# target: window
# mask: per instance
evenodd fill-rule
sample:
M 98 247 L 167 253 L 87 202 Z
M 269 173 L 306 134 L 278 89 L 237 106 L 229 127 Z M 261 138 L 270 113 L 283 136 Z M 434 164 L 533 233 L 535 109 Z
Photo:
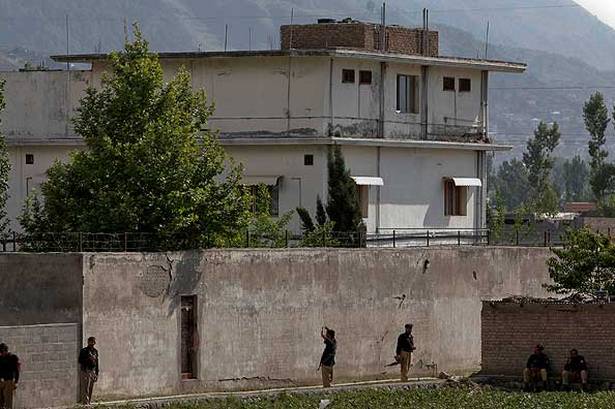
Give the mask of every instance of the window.
M 26 154 L 25 158 L 26 162 L 26 164 L 34 164 L 34 155 L 32 154 Z
M 355 71 L 353 70 L 347 69 L 343 69 L 342 72 L 342 83 L 354 83 L 355 81 Z
M 445 179 L 444 184 L 444 212 L 445 216 L 465 216 L 467 213 L 467 186 L 456 186 L 452 179 Z
M 314 156 L 311 154 L 307 154 L 305 155 L 304 156 L 304 166 L 313 166 L 314 162 Z
M 361 84 L 368 85 L 372 83 L 372 72 L 370 71 L 360 71 L 359 82 Z
M 464 78 L 460 78 L 459 81 L 459 92 L 471 92 L 471 79 Z
M 443 91 L 455 91 L 455 78 L 453 77 L 444 77 L 443 80 Z
M 190 296 L 181 296 L 180 316 L 181 334 L 181 371 L 182 379 L 195 379 L 197 372 L 197 355 L 198 347 L 197 324 L 197 316 L 196 312 L 197 302 L 196 296 L 192 295 Z
M 397 92 L 396 111 L 403 113 L 418 113 L 418 94 L 417 90 L 418 76 L 399 75 L 397 77 Z
M 356 185 L 358 198 L 359 198 L 359 207 L 361 211 L 362 218 L 368 218 L 369 200 L 369 185 Z
M 260 186 L 266 186 L 269 196 L 270 202 L 270 206 L 269 210 L 271 216 L 279 217 L 279 183 L 275 185 L 263 185 L 265 184 L 251 185 L 249 186 L 251 194 L 253 198 L 257 198 L 259 192 Z M 252 211 L 256 211 L 256 202 L 252 202 Z

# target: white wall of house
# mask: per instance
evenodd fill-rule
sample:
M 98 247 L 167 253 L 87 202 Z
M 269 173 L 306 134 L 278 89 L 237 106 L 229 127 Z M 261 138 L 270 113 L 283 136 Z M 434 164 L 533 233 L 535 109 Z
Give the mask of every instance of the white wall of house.
M 309 56 L 305 57 L 257 57 L 205 58 L 189 60 L 162 60 L 165 76 L 168 81 L 182 65 L 192 74 L 193 88 L 205 90 L 217 107 L 210 126 L 230 137 L 286 136 L 289 128 L 293 136 L 327 137 L 331 114 L 334 118 L 333 131 L 339 130 L 341 135 L 368 135 L 375 130 L 380 111 L 380 61 L 346 57 Z M 74 131 L 68 122 L 88 86 L 99 86 L 106 63 L 94 63 L 91 71 L 10 72 L 0 74 L 0 78 L 7 79 L 6 92 L 7 109 L 3 114 L 3 133 L 8 139 L 13 168 L 10 183 L 9 217 L 13 220 L 21 210 L 27 187 L 34 188 L 44 179 L 46 170 L 56 159 L 64 161 L 76 146 Z M 444 217 L 441 178 L 451 176 L 477 177 L 476 155 L 475 151 L 411 148 L 380 148 L 380 160 L 376 146 L 343 146 L 347 162 L 354 176 L 381 176 L 384 180 L 384 187 L 369 186 L 368 230 L 373 232 L 379 227 L 475 227 L 476 188 L 470 188 L 467 216 Z M 290 211 L 300 204 L 314 212 L 317 194 L 326 199 L 326 145 L 233 145 L 227 144 L 226 149 L 238 161 L 244 164 L 246 175 L 280 176 L 280 212 Z M 440 67 L 429 67 L 429 122 L 442 123 L 445 117 L 472 120 L 480 116 L 481 70 Z M 397 74 L 421 76 L 420 65 L 387 63 L 385 71 L 384 115 L 386 138 L 418 139 L 421 114 L 401 113 L 396 111 Z M 467 93 L 442 91 L 443 76 L 472 79 L 472 91 Z M 343 69 L 355 70 L 355 83 L 342 83 Z M 360 70 L 372 71 L 372 84 L 360 84 Z M 314 166 L 304 166 L 304 154 L 314 154 Z M 34 153 L 34 165 L 25 165 L 25 153 Z M 291 225 L 295 231 L 300 224 L 295 217 Z M 380 207 L 377 206 L 377 193 L 380 188 Z

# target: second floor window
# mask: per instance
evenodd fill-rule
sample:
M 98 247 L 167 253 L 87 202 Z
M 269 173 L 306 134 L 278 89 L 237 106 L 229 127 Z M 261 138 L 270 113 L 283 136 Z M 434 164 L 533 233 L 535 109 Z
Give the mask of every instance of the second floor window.
M 465 78 L 460 78 L 459 81 L 459 92 L 471 92 L 471 79 Z
M 397 92 L 396 111 L 403 113 L 418 113 L 418 91 L 417 93 L 418 80 L 418 76 L 402 75 L 397 75 Z

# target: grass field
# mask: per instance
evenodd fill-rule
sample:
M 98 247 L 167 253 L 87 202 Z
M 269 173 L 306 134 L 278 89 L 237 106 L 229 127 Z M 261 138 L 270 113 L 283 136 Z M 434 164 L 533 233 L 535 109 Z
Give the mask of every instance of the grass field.
M 526 408 L 537 409 L 608 409 L 615 408 L 615 392 L 603 392 L 592 394 L 551 392 L 547 393 L 529 394 L 479 390 L 443 388 L 437 389 L 389 390 L 382 389 L 342 392 L 331 394 L 303 394 L 299 395 L 285 394 L 276 397 L 239 399 L 235 398 L 212 400 L 206 402 L 189 404 L 176 404 L 166 407 L 173 409 L 317 409 L 322 399 L 328 399 L 332 401 L 326 409 L 397 409 L 401 408 L 424 409 L 438 409 L 442 408 L 459 409 L 522 409 Z

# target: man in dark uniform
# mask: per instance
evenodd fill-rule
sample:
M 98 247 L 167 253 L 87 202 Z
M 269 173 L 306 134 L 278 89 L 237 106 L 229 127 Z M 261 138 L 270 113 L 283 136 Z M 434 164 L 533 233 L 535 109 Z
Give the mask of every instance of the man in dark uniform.
M 333 367 L 335 363 L 336 346 L 335 331 L 324 326 L 321 331 L 321 336 L 324 340 L 325 348 L 321 357 L 320 364 L 322 376 L 323 387 L 327 388 L 330 387 L 333 379 Z
M 562 372 L 562 385 L 564 389 L 568 389 L 571 380 L 581 380 L 581 385 L 583 390 L 586 390 L 587 386 L 588 378 L 587 364 L 583 356 L 578 354 L 578 352 L 576 349 L 572 349 Z
M 405 332 L 399 335 L 397 343 L 395 360 L 400 363 L 401 367 L 401 382 L 408 382 L 408 374 L 411 364 L 411 356 L 413 351 L 415 350 L 413 337 L 412 332 L 413 324 L 405 324 Z
M 534 384 L 539 378 L 542 382 L 542 386 L 545 391 L 547 389 L 548 373 L 547 373 L 550 362 L 548 357 L 544 352 L 544 347 L 539 344 L 534 347 L 534 353 L 527 359 L 526 367 L 523 372 L 523 376 L 524 386 L 526 391 L 530 391 L 530 383 Z
M 0 409 L 13 409 L 13 400 L 14 392 L 18 384 L 20 372 L 20 367 L 19 358 L 15 355 L 10 353 L 7 345 L 1 342 L 0 347 Z
M 89 337 L 87 347 L 81 349 L 78 360 L 80 367 L 80 398 L 79 403 L 86 404 L 90 404 L 94 385 L 98 378 L 99 372 L 99 356 L 98 351 L 94 347 L 96 340 L 94 337 Z

